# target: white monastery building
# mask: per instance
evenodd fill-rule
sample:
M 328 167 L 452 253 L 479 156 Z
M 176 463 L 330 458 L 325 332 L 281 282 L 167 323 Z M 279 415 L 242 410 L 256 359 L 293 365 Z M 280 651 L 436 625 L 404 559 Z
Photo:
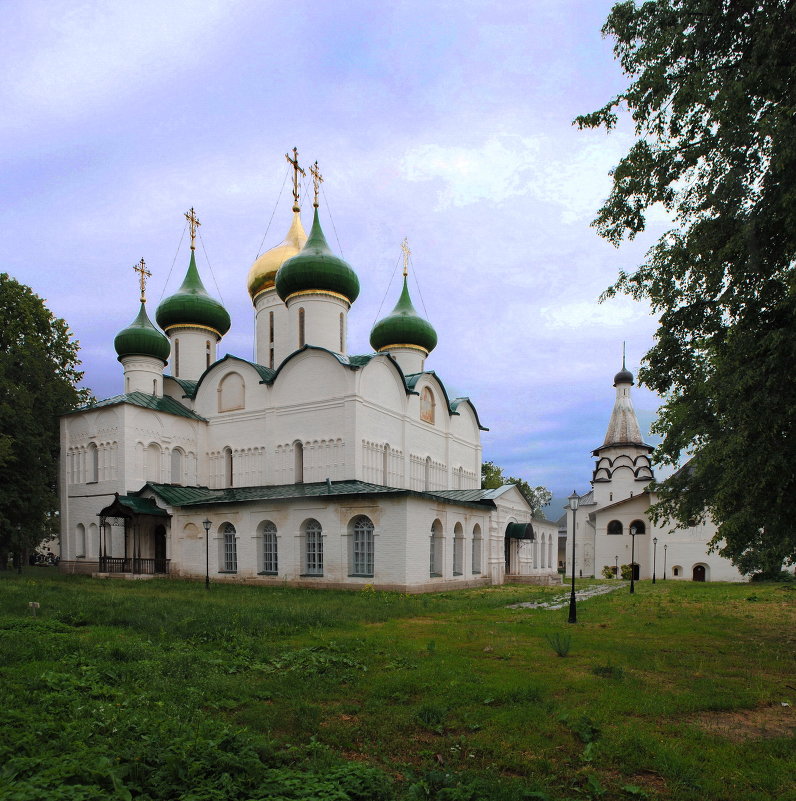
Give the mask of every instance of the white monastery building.
M 475 407 L 468 397 L 449 397 L 442 380 L 425 363 L 438 340 L 434 328 L 414 310 L 408 289 L 405 247 L 403 289 L 394 310 L 371 329 L 372 353 L 353 355 L 347 350 L 347 316 L 359 293 L 359 281 L 352 267 L 329 250 L 318 215 L 318 173 L 315 169 L 314 219 L 307 237 L 298 203 L 298 160 L 294 150 L 293 217 L 284 241 L 259 257 L 248 272 L 247 287 L 254 307 L 256 362 L 215 352 L 231 323 L 226 309 L 205 291 L 194 257 L 197 216 L 190 210 L 191 256 L 182 287 L 158 306 L 153 325 L 145 303 L 145 262 L 140 263 L 141 301 L 136 319 L 116 336 L 114 344 L 123 370 L 123 393 L 65 415 L 61 421 L 61 570 L 132 576 L 160 575 L 308 586 L 362 586 L 416 592 L 517 581 L 557 583 L 557 524 L 533 519 L 530 504 L 514 485 L 480 490 L 482 429 Z
M 623 565 L 630 565 L 636 579 L 666 579 L 704 581 L 746 581 L 729 560 L 708 551 L 708 544 L 716 532 L 717 526 L 710 521 L 679 530 L 673 523 L 653 523 L 647 510 L 659 499 L 648 487 L 654 477 L 651 462 L 652 446 L 644 443 L 630 394 L 634 378 L 623 362 L 622 370 L 614 377 L 616 398 L 603 444 L 592 452 L 596 460 L 591 480 L 592 490 L 579 498 L 577 511 L 568 510 L 566 521 L 567 540 L 566 573 L 572 575 L 572 539 L 574 517 L 575 565 L 576 575 L 603 577 L 605 568 L 614 575 Z

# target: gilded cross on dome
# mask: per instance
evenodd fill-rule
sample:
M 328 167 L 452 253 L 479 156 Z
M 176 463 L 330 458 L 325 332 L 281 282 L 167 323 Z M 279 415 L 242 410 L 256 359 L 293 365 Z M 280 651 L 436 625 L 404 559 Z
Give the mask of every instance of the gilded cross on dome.
M 299 181 L 298 177 L 299 173 L 306 178 L 306 173 L 303 168 L 300 167 L 298 161 L 298 152 L 296 146 L 293 149 L 293 156 L 292 160 L 289 154 L 284 154 L 289 164 L 293 167 L 293 194 L 294 202 L 293 211 L 300 211 L 299 202 Z
M 411 251 L 408 245 L 408 239 L 405 237 L 401 245 L 401 249 L 403 253 L 403 275 L 405 278 L 408 274 L 408 264 Z
M 322 175 L 319 171 L 317 159 L 314 164 L 310 168 L 310 172 L 312 176 L 314 188 L 314 207 L 318 209 L 319 201 L 319 193 L 320 185 L 324 180 Z
M 140 300 L 143 304 L 146 300 L 145 295 L 146 279 L 151 276 L 151 272 L 146 269 L 144 258 L 142 258 L 139 263 L 133 266 L 134 271 L 139 272 L 140 293 Z
M 188 222 L 190 228 L 191 244 L 190 246 L 191 250 L 195 250 L 195 241 L 198 228 L 201 224 L 196 215 L 193 206 L 189 211 L 184 214 Z

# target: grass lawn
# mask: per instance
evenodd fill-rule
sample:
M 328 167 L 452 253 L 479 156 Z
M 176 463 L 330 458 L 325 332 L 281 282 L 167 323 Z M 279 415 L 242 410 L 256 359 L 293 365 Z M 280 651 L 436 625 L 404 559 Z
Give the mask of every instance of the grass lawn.
M 634 597 L 625 589 L 580 603 L 577 626 L 566 624 L 567 610 L 508 608 L 511 603 L 550 599 L 567 588 L 499 587 L 409 597 L 391 593 L 319 591 L 202 584 L 163 580 L 127 582 L 61 576 L 46 568 L 30 568 L 21 576 L 0 573 L 0 798 L 12 801 L 130 799 L 361 801 L 438 799 L 442 801 L 604 799 L 795 800 L 796 791 L 796 584 L 738 585 L 666 581 L 637 583 Z M 27 604 L 40 603 L 35 618 Z

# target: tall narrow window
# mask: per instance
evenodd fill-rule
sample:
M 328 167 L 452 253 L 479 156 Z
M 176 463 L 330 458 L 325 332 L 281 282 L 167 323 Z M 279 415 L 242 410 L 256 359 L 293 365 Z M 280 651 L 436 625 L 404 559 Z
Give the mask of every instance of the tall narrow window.
M 174 357 L 174 373 L 175 377 L 179 377 L 180 365 L 180 343 L 179 338 L 175 338 Z
M 373 576 L 374 568 L 374 527 L 372 521 L 366 516 L 358 516 L 352 522 L 351 565 L 351 574 L 355 576 Z
M 262 527 L 263 568 L 263 573 L 276 575 L 278 571 L 277 529 L 274 523 L 270 521 L 266 521 Z
M 155 443 L 151 443 L 146 450 L 146 481 L 160 482 L 161 478 L 161 467 L 160 463 L 161 457 L 161 450 L 159 445 Z
M 97 445 L 93 442 L 88 445 L 87 474 L 87 478 L 86 483 L 96 483 L 99 478 L 99 454 Z
M 304 468 L 303 445 L 299 440 L 294 443 L 294 483 L 303 483 L 304 479 Z
M 221 528 L 221 532 L 223 536 L 223 570 L 226 572 L 237 572 L 236 532 L 235 527 L 230 523 L 224 523 Z
M 206 342 L 206 368 L 209 368 L 211 360 L 211 343 L 208 339 Z
M 229 488 L 233 487 L 233 456 L 231 448 L 228 447 L 223 450 L 224 462 L 224 475 L 225 487 Z
M 183 484 L 183 451 L 179 448 L 174 448 L 171 452 L 171 484 Z
M 463 529 L 460 523 L 456 523 L 454 528 L 453 567 L 453 574 L 460 577 L 463 573 L 464 545 Z
M 274 313 L 272 310 L 269 314 L 269 367 L 274 370 L 275 358 L 274 352 L 275 348 L 275 342 Z
M 340 312 L 339 317 L 339 349 L 341 354 L 344 353 L 344 348 L 345 344 L 344 339 L 344 314 Z
M 305 311 L 302 306 L 298 311 L 299 337 L 299 347 L 303 347 L 305 344 Z
M 305 574 L 318 576 L 323 575 L 323 552 L 322 529 L 320 524 L 317 520 L 311 519 L 304 523 L 304 540 Z
M 86 556 L 86 534 L 84 524 L 77 524 L 76 529 L 75 558 L 81 558 Z
M 481 573 L 482 535 L 480 525 L 476 524 L 473 529 L 472 552 L 472 572 L 475 576 Z

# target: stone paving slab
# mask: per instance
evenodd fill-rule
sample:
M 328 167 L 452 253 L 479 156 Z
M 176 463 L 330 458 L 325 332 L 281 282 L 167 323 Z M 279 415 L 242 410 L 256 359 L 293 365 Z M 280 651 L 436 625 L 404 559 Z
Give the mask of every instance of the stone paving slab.
M 576 602 L 588 599 L 593 597 L 610 593 L 620 589 L 628 587 L 629 583 L 625 581 L 608 584 L 594 585 L 575 592 Z M 553 610 L 561 609 L 569 605 L 570 599 L 570 592 L 565 595 L 561 595 L 544 602 L 524 602 L 510 605 L 508 608 L 548 609 Z

